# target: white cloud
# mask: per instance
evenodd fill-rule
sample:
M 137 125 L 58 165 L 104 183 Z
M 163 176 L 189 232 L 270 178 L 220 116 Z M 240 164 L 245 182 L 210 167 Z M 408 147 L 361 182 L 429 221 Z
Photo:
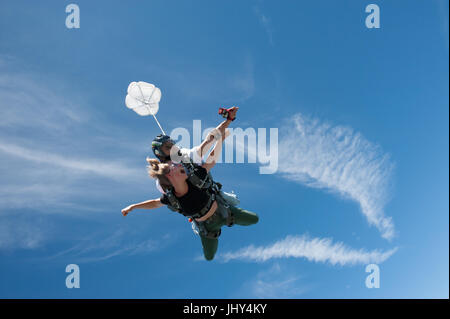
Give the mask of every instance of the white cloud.
M 0 128 L 14 128 L 16 131 L 24 128 L 34 128 L 40 131 L 45 130 L 50 130 L 60 132 L 80 123 L 87 119 L 87 115 L 78 104 L 81 104 L 78 97 L 68 96 L 64 96 L 66 90 L 70 92 L 70 89 L 63 89 L 59 87 L 50 87 L 41 82 L 32 75 L 18 73 L 8 70 L 7 66 L 0 65 L 2 68 L 0 75 L 0 105 L 2 112 L 0 119 Z
M 387 201 L 391 174 L 394 166 L 388 154 L 383 153 L 380 147 L 368 141 L 360 134 L 348 127 L 340 126 L 334 126 L 300 114 L 295 114 L 287 123 L 280 134 L 279 153 L 279 158 L 283 160 L 279 166 L 279 172 L 284 177 L 310 187 L 327 189 L 358 202 L 364 215 L 370 224 L 376 226 L 384 238 L 393 239 L 395 232 L 394 225 L 391 217 L 384 216 L 384 206 Z
M 262 13 L 258 6 L 255 6 L 254 8 L 254 12 L 256 16 L 257 16 L 259 21 L 263 27 L 268 37 L 269 42 L 272 47 L 274 45 L 273 36 L 273 29 L 271 21 L 264 13 Z
M 0 196 L 1 214 L 6 214 L 8 208 L 20 209 L 25 208 L 31 208 L 46 213 L 83 214 L 83 212 L 104 212 L 111 208 L 111 199 L 130 196 L 134 192 L 129 186 L 133 184 L 138 192 L 140 188 L 150 186 L 152 182 L 147 175 L 144 160 L 140 169 L 115 159 L 75 155 L 69 155 L 49 152 L 11 143 L 5 143 L 0 139 Z M 46 147 L 45 143 L 37 143 L 39 147 Z M 84 204 L 86 200 L 91 201 L 91 205 Z M 92 206 L 92 200 L 99 204 Z
M 70 258 L 83 263 L 104 261 L 116 257 L 123 256 L 146 255 L 163 249 L 172 242 L 172 237 L 167 234 L 160 239 L 147 239 L 140 240 L 135 236 L 130 240 L 130 229 L 120 228 L 115 230 L 109 235 L 104 232 L 94 234 L 88 238 L 83 239 L 75 245 L 48 258 L 51 260 L 70 257 Z
M 108 106 L 102 100 L 93 104 L 90 100 L 91 92 L 78 92 L 66 82 L 32 72 L 24 73 L 25 63 L 14 58 L 0 55 L 0 240 L 0 249 L 37 249 L 46 243 L 49 234 L 43 231 L 39 220 L 49 213 L 68 216 L 93 219 L 98 218 L 91 212 L 120 214 L 120 209 L 128 204 L 120 204 L 121 200 L 139 200 L 157 192 L 146 172 L 145 154 L 142 154 L 142 146 L 148 148 L 148 140 L 141 137 L 138 129 L 119 125 L 106 111 Z M 151 242 L 140 241 L 141 250 L 149 249 Z M 23 218 L 9 218 L 12 210 L 16 214 L 23 214 Z M 129 246 L 126 253 L 132 253 L 137 249 Z M 115 250 L 104 253 L 114 254 Z M 103 255 L 107 259 L 112 256 Z M 136 159 L 136 154 L 142 157 Z
M 93 159 L 89 158 L 85 159 L 77 159 L 72 156 L 63 155 L 46 152 L 4 142 L 0 140 L 0 151 L 29 161 L 48 164 L 76 171 L 82 171 L 99 175 L 115 179 L 126 178 L 137 178 L 146 172 L 144 169 L 140 170 L 134 169 L 116 162 L 112 162 L 109 160 Z
M 13 216 L 0 216 L 0 251 L 22 249 L 36 249 L 41 247 L 47 239 L 46 233 L 48 226 L 44 226 L 43 222 L 37 218 L 24 218 L 23 214 L 19 216 L 15 215 Z
M 315 262 L 328 263 L 334 265 L 345 265 L 366 264 L 375 263 L 379 264 L 385 261 L 396 252 L 397 247 L 383 252 L 378 250 L 368 251 L 363 249 L 357 250 L 347 247 L 342 242 L 333 243 L 332 239 L 328 238 L 311 238 L 304 235 L 302 236 L 287 236 L 286 238 L 266 247 L 256 247 L 252 245 L 241 249 L 236 252 L 226 253 L 220 256 L 225 262 L 232 260 L 244 260 L 262 262 L 276 258 L 304 258 L 309 261 Z
M 94 106 L 87 101 L 86 94 L 82 94 L 62 81 L 51 80 L 47 77 L 43 78 L 37 74 L 22 72 L 22 63 L 13 58 L 0 55 L 0 204 L 4 210 L 10 208 L 33 208 L 44 212 L 55 211 L 93 211 L 101 206 L 94 209 L 82 204 L 93 199 L 101 202 L 113 198 L 119 198 L 119 194 L 126 196 L 133 192 L 129 187 L 132 183 L 137 188 L 151 184 L 145 168 L 145 157 L 142 153 L 142 146 L 149 147 L 134 129 L 128 131 L 126 127 L 117 127 L 107 115 L 96 109 L 102 109 L 103 105 L 99 103 Z M 143 156 L 136 161 L 136 154 Z
M 310 289 L 310 285 L 300 282 L 303 278 L 295 272 L 287 270 L 278 263 L 276 263 L 269 268 L 261 271 L 256 274 L 254 278 L 244 282 L 242 285 L 231 297 L 235 299 L 244 298 L 271 299 L 278 299 L 299 298 Z

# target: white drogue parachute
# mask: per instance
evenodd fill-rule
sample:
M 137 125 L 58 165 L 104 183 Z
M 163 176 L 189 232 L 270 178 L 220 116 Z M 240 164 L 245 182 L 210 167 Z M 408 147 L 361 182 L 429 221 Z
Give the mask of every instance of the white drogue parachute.
M 159 102 L 161 98 L 161 93 L 160 89 L 149 83 L 140 81 L 138 82 L 131 82 L 128 87 L 127 93 L 128 93 L 125 100 L 126 106 L 142 116 L 154 115 L 158 112 L 159 108 Z
M 131 82 L 128 87 L 126 96 L 125 101 L 126 106 L 134 111 L 141 116 L 145 116 L 152 115 L 155 119 L 163 134 L 165 133 L 155 116 L 159 109 L 159 104 L 161 97 L 161 90 L 154 85 L 143 81 L 137 82 Z

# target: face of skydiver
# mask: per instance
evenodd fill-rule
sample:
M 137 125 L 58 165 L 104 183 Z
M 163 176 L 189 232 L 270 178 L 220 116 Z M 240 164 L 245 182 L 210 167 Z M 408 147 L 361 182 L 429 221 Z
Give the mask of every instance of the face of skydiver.
M 173 163 L 169 164 L 169 171 L 166 175 L 169 180 L 172 183 L 181 180 L 185 180 L 187 179 L 187 175 L 182 164 L 178 164 Z
M 164 155 L 166 156 L 170 156 L 170 150 L 174 144 L 172 142 L 168 141 L 166 142 L 161 146 L 161 150 Z
M 170 141 L 166 141 L 161 147 L 161 150 L 166 157 L 167 157 L 167 161 L 165 161 L 169 163 L 172 161 L 170 157 L 171 155 L 171 151 L 173 154 L 177 154 L 175 152 L 179 151 L 179 149 L 177 145 Z

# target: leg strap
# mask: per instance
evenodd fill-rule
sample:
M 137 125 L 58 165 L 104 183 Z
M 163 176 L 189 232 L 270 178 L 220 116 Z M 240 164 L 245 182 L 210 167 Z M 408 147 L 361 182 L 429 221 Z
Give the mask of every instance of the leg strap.
M 233 226 L 235 222 L 235 218 L 233 212 L 232 212 L 230 207 L 227 207 L 228 214 L 227 219 L 227 226 L 229 227 Z
M 229 227 L 234 226 L 232 225 L 236 222 L 235 221 L 234 215 L 231 209 L 231 205 L 224 199 L 220 193 L 216 197 L 216 198 L 219 203 L 219 205 L 222 206 L 217 209 L 220 209 L 220 213 L 222 214 L 222 217 L 226 219 L 226 225 Z

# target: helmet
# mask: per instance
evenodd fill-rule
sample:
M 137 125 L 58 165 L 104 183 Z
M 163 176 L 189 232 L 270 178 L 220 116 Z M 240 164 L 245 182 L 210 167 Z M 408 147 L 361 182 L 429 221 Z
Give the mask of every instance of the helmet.
M 176 143 L 167 135 L 159 134 L 152 142 L 152 150 L 156 157 L 158 157 L 162 162 L 166 161 L 170 159 L 170 156 L 165 155 L 161 148 L 164 143 L 169 142 L 170 142 L 174 144 Z

